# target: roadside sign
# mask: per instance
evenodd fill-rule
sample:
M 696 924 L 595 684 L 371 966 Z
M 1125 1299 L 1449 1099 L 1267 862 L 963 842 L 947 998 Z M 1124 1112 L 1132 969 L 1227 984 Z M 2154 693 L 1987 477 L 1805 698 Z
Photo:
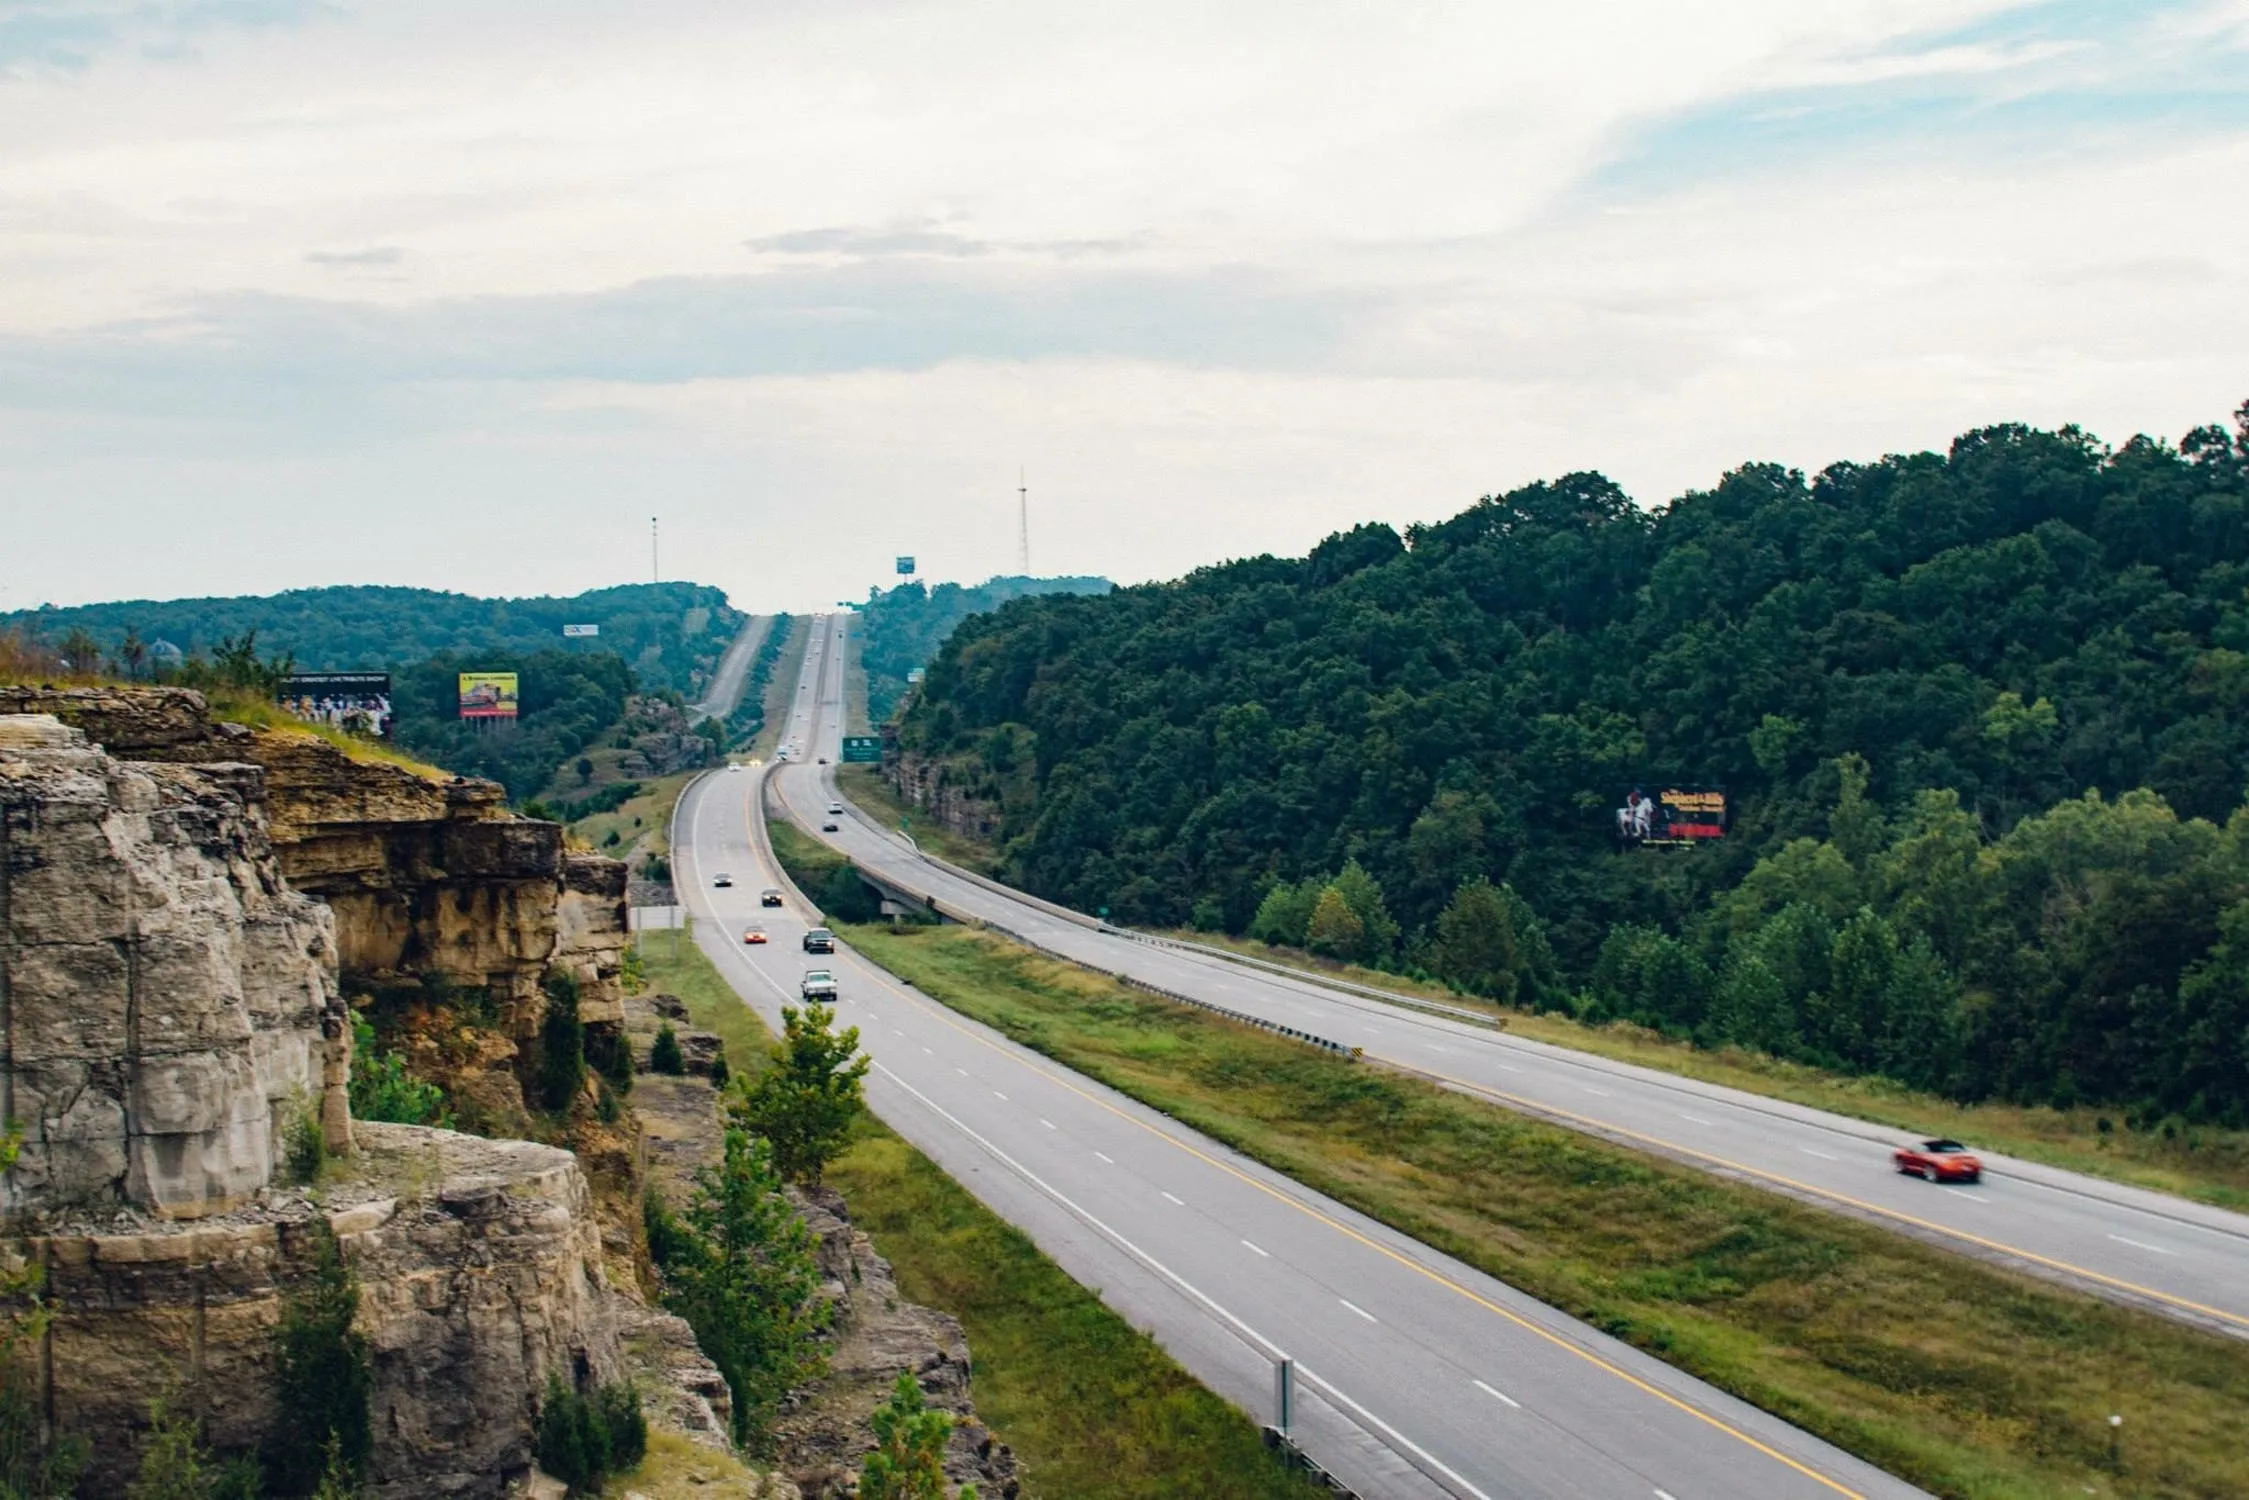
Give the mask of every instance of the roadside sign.
M 881 759 L 881 739 L 876 736 L 846 736 L 842 739 L 841 758 L 842 763 L 879 763 Z
M 562 628 L 562 635 L 567 638 L 594 638 L 599 636 L 600 628 L 598 624 L 565 624 Z

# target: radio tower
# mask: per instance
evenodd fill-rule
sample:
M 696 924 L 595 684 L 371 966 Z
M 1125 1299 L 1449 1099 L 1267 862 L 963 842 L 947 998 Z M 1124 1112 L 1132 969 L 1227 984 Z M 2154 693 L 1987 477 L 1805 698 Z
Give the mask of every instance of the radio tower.
M 1023 471 L 1019 469 L 1019 566 L 1022 577 L 1030 577 L 1030 559 L 1028 529 L 1027 485 Z
M 658 544 L 658 517 L 651 516 L 651 552 L 652 584 L 660 582 L 660 568 Z

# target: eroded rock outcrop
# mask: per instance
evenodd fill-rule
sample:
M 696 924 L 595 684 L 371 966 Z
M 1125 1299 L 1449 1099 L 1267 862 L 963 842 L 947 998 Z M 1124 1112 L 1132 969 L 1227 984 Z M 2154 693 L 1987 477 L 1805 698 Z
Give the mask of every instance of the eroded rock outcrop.
M 331 914 L 283 883 L 261 811 L 263 773 L 254 764 L 137 765 L 113 758 L 50 716 L 0 718 L 0 1112 L 24 1128 L 23 1150 L 0 1195 L 12 1223 L 52 1210 L 113 1205 L 181 1219 L 225 1211 L 249 1200 L 270 1180 L 289 1112 L 314 1109 L 322 1086 L 322 1050 L 337 1028 Z

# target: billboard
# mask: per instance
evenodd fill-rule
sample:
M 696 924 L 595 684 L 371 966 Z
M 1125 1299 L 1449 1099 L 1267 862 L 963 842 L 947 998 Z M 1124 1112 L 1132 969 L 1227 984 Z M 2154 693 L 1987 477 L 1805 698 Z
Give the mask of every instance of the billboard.
M 561 633 L 566 638 L 591 638 L 598 637 L 600 630 L 599 624 L 563 624 Z
M 511 672 L 461 673 L 458 677 L 459 717 L 463 719 L 514 720 L 518 713 L 518 674 Z
M 879 763 L 881 759 L 881 739 L 875 736 L 844 736 L 841 743 L 841 762 L 846 763 Z
M 1649 782 L 1626 789 L 1614 811 L 1616 837 L 1625 846 L 1683 847 L 1722 839 L 1726 831 L 1729 809 L 1725 791 L 1716 787 Z
M 916 572 L 916 557 L 909 555 L 898 555 L 895 560 L 895 569 L 897 574 L 901 576 L 910 576 Z
M 282 680 L 276 699 L 285 711 L 302 720 L 375 737 L 389 738 L 393 724 L 391 676 L 380 672 L 297 673 Z

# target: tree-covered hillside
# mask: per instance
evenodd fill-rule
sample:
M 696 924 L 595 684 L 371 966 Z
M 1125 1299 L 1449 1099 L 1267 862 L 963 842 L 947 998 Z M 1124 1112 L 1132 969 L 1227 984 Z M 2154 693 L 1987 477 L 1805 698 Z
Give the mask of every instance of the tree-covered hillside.
M 1006 863 L 1030 889 L 1139 923 L 1195 923 L 1433 973 L 1493 995 L 1616 1016 L 1954 1091 L 2249 1120 L 2249 504 L 2249 405 L 2236 425 L 2109 449 L 2078 429 L 1985 428 L 1936 452 L 1833 465 L 1815 476 L 1754 464 L 1650 513 L 1596 473 L 1532 485 L 1403 535 L 1375 524 L 1329 538 L 1302 561 L 1261 557 L 1103 596 L 1022 599 L 955 631 L 902 725 L 902 744 L 1002 805 Z M 1618 848 L 1612 812 L 1627 785 L 1670 781 L 1725 787 L 1735 814 L 1723 843 L 1690 849 Z
M 164 639 L 187 653 L 208 652 L 224 638 L 239 639 L 254 631 L 261 650 L 290 656 L 301 671 L 390 670 L 446 650 L 464 653 L 607 652 L 624 659 L 642 686 L 695 696 L 743 621 L 719 588 L 689 583 L 614 586 L 569 597 L 490 599 L 422 589 L 360 586 L 301 589 L 273 595 L 107 603 L 59 609 L 45 608 L 0 618 L 0 629 L 19 628 L 53 645 L 83 630 L 107 657 L 115 658 L 129 631 L 143 645 Z M 598 638 L 564 641 L 564 624 L 597 624 Z
M 944 582 L 930 588 L 917 579 L 885 591 L 871 590 L 858 627 L 862 665 L 867 675 L 870 719 L 878 724 L 887 719 L 907 688 L 907 673 L 928 663 L 959 623 L 970 615 L 989 611 L 1014 598 L 1059 593 L 1079 594 L 1107 592 L 1113 585 L 1104 578 L 1004 576 L 973 586 Z

